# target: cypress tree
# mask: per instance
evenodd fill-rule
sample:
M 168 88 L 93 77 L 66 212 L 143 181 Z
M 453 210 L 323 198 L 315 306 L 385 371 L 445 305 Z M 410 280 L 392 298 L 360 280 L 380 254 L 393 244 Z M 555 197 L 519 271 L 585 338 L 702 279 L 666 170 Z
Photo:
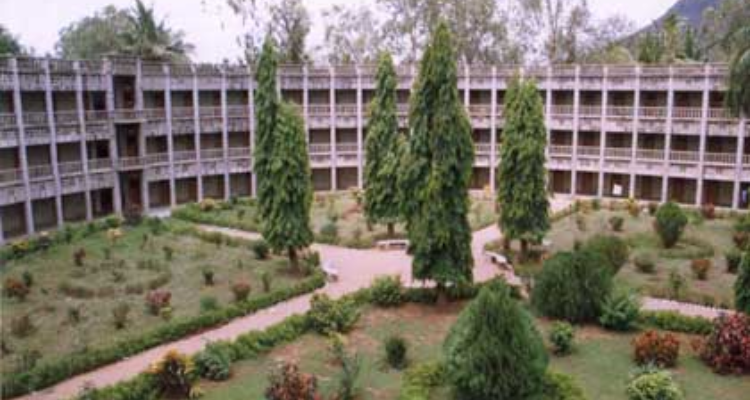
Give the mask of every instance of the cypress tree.
M 410 106 L 409 121 L 411 133 L 401 169 L 402 213 L 405 217 L 410 244 L 409 251 L 413 256 L 412 273 L 414 278 L 424 280 L 433 279 L 440 294 L 447 284 L 471 281 L 473 261 L 471 250 L 471 232 L 467 217 L 469 206 L 468 190 L 474 157 L 474 151 L 470 124 L 458 93 L 455 55 L 447 25 L 443 22 L 438 25 L 420 63 L 419 74 L 414 87 Z
M 310 225 L 310 212 L 313 196 L 311 173 L 303 120 L 292 105 L 280 102 L 277 109 L 276 125 L 273 131 L 274 139 L 268 167 L 268 180 L 273 186 L 262 225 L 262 234 L 274 251 L 287 251 L 293 269 L 298 269 L 297 251 L 312 244 L 313 235 Z
M 735 308 L 739 311 L 750 315 L 750 247 L 744 251 L 741 262 L 737 279 L 734 286 L 735 294 Z
M 497 201 L 500 211 L 499 226 L 506 239 L 506 247 L 514 239 L 521 239 L 523 258 L 526 254 L 528 242 L 540 242 L 550 228 L 548 213 L 549 204 L 546 187 L 545 151 L 546 141 L 546 133 L 541 98 L 533 81 L 521 81 L 515 78 L 510 85 L 505 103 L 505 123 L 501 148 L 501 160 L 497 174 Z
M 273 195 L 274 182 L 270 175 L 269 171 L 274 145 L 274 131 L 276 124 L 279 101 L 276 83 L 277 66 L 278 62 L 276 51 L 272 39 L 267 38 L 263 46 L 256 71 L 257 90 L 254 95 L 255 127 L 254 160 L 253 170 L 256 177 L 256 195 L 258 200 L 259 214 L 262 220 L 267 218 Z
M 542 337 L 536 328 L 530 315 L 511 297 L 509 288 L 502 282 L 494 282 L 482 289 L 478 297 L 465 308 L 452 328 L 444 344 L 447 378 L 453 387 L 457 399 L 485 400 L 506 399 L 516 399 L 520 400 L 534 398 L 542 391 L 548 360 Z
M 400 215 L 398 189 L 399 164 L 401 140 L 398 129 L 397 104 L 397 78 L 392 59 L 389 53 L 383 53 L 379 59 L 376 77 L 376 86 L 375 95 L 370 105 L 370 113 L 368 125 L 368 135 L 366 141 L 366 150 L 364 211 L 369 223 L 387 223 L 389 237 L 393 235 L 394 223 L 398 221 Z

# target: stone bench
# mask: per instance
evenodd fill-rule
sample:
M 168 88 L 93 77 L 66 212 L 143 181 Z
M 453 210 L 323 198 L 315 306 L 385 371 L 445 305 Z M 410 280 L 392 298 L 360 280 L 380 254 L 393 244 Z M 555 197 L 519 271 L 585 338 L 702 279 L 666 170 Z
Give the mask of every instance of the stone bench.
M 334 282 L 338 281 L 339 277 L 339 273 L 331 261 L 326 261 L 322 266 L 322 270 L 326 275 L 327 279 Z
M 409 246 L 409 241 L 405 239 L 393 239 L 389 240 L 381 240 L 376 243 L 377 248 L 381 250 L 398 249 L 405 249 Z

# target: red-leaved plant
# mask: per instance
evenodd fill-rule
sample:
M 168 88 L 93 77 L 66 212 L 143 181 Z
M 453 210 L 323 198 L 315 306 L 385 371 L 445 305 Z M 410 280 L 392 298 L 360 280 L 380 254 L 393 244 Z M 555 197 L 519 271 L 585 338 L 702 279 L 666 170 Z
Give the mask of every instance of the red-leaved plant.
M 713 328 L 710 334 L 704 339 L 697 341 L 694 345 L 698 351 L 702 360 L 718 374 L 750 374 L 750 316 L 740 313 L 732 315 L 722 315 L 714 320 Z
M 322 396 L 318 393 L 317 380 L 314 375 L 302 373 L 297 365 L 293 363 L 285 363 L 276 371 L 270 375 L 269 379 L 270 383 L 265 393 L 266 398 L 270 400 L 322 400 Z
M 637 364 L 642 365 L 652 364 L 662 368 L 670 368 L 676 365 L 679 354 L 680 343 L 678 339 L 674 334 L 668 333 L 661 335 L 657 331 L 650 330 L 638 336 L 633 341 L 634 359 Z

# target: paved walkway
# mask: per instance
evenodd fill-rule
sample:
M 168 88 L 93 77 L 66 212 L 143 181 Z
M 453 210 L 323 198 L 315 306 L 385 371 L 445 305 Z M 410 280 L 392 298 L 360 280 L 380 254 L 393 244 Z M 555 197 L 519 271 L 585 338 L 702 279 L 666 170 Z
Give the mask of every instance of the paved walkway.
M 146 369 L 169 349 L 175 349 L 186 354 L 193 354 L 203 349 L 206 343 L 219 340 L 231 340 L 251 330 L 261 330 L 278 323 L 292 315 L 305 313 L 309 308 L 310 293 L 287 301 L 244 317 L 238 318 L 220 327 L 153 348 L 126 359 L 77 376 L 41 391 L 19 398 L 25 400 L 58 400 L 75 396 L 85 384 L 102 387 L 132 378 Z M 376 277 L 386 275 L 399 275 L 406 285 L 420 286 L 411 279 L 410 257 L 403 251 L 360 250 L 320 244 L 314 244 L 313 249 L 319 252 L 324 262 L 331 262 L 339 272 L 339 280 L 317 290 L 336 298 L 369 286 Z M 482 254 L 483 247 L 487 243 L 500 238 L 500 232 L 495 225 L 473 233 L 472 249 L 475 261 L 474 276 L 476 281 L 485 281 L 503 273 L 510 283 L 518 284 L 520 280 L 510 271 L 501 271 Z M 711 318 L 717 316 L 721 310 L 663 300 L 647 298 L 644 302 L 644 310 L 674 310 L 685 314 Z M 259 239 L 259 234 L 232 229 L 201 225 L 199 229 L 221 232 L 228 235 L 249 239 Z M 566 207 L 570 202 L 559 200 L 552 203 L 553 211 Z

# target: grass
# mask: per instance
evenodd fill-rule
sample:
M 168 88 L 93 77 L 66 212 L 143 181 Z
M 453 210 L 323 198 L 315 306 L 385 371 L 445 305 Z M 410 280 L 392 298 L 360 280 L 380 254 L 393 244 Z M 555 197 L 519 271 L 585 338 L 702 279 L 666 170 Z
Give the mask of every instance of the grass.
M 69 244 L 62 244 L 18 260 L 10 261 L 0 272 L 0 279 L 20 278 L 26 270 L 33 275 L 33 286 L 25 302 L 3 297 L 2 316 L 3 354 L 0 371 L 7 372 L 24 367 L 23 358 L 36 353 L 41 361 L 52 361 L 73 353 L 104 346 L 127 338 L 139 336 L 166 323 L 165 319 L 146 312 L 145 294 L 152 288 L 171 292 L 172 318 L 197 316 L 201 311 L 201 298 L 214 297 L 221 308 L 234 300 L 230 286 L 241 279 L 252 286 L 251 299 L 263 294 L 261 276 L 265 271 L 273 276 L 272 290 L 291 286 L 302 278 L 287 273 L 287 261 L 279 256 L 257 261 L 247 245 L 233 246 L 224 245 L 218 246 L 183 231 L 189 225 L 179 221 L 168 221 L 169 230 L 155 236 L 146 225 L 122 228 L 123 236 L 112 246 L 105 231 Z M 13 320 L 29 315 L 35 331 L 26 337 L 17 337 L 10 332 Z M 112 312 L 119 304 L 127 304 L 130 309 L 127 326 L 123 329 L 115 329 Z M 83 266 L 75 266 L 73 254 L 79 249 L 85 249 L 86 255 Z M 213 270 L 215 282 L 213 286 L 205 286 L 203 274 L 204 269 Z M 165 245 L 174 250 L 171 260 L 166 257 Z M 107 261 L 106 254 L 111 246 L 111 258 Z M 81 318 L 75 318 L 72 310 L 77 310 Z
M 335 244 L 356 248 L 373 248 L 376 242 L 388 237 L 386 226 L 381 224 L 368 226 L 361 202 L 361 192 L 351 191 L 346 193 L 316 194 L 311 211 L 311 223 L 316 242 Z M 199 205 L 191 205 L 176 212 L 176 217 L 204 223 L 252 231 L 258 231 L 260 227 L 255 201 L 248 199 L 241 199 L 232 203 L 219 203 L 211 211 L 201 210 Z M 497 219 L 492 198 L 485 195 L 473 195 L 469 217 L 469 223 L 474 231 L 495 223 Z M 397 224 L 394 237 L 405 237 L 404 224 Z M 325 233 L 326 225 L 335 225 L 336 234 Z
M 463 303 L 453 303 L 445 308 L 411 304 L 394 309 L 368 308 L 354 331 L 347 335 L 346 346 L 349 351 L 358 351 L 363 357 L 363 366 L 360 376 L 361 399 L 397 399 L 403 373 L 386 367 L 382 343 L 389 335 L 398 334 L 406 338 L 409 344 L 409 357 L 411 363 L 441 359 L 442 342 L 463 306 Z M 234 365 L 233 376 L 228 382 L 200 382 L 206 394 L 203 398 L 209 400 L 240 400 L 263 397 L 269 371 L 285 360 L 298 362 L 302 371 L 316 375 L 323 393 L 326 398 L 335 392 L 337 375 L 340 369 L 332 360 L 326 339 L 316 334 L 308 334 L 293 343 L 279 347 L 255 360 L 244 361 Z M 592 326 L 578 329 L 576 346 L 573 354 L 563 357 L 551 357 L 551 368 L 574 376 L 584 390 L 589 399 L 614 400 L 626 399 L 624 392 L 626 380 L 635 366 L 631 359 L 630 342 L 634 334 L 614 334 Z M 689 348 L 689 337 L 682 336 L 682 352 L 678 366 L 673 371 L 680 386 L 686 394 L 686 400 L 742 398 L 750 388 L 750 381 L 745 378 L 715 375 L 697 359 Z M 444 387 L 434 392 L 431 399 L 446 400 L 451 398 L 449 389 Z M 539 327 L 544 331 L 550 324 L 539 320 Z
M 691 219 L 680 242 L 673 249 L 664 249 L 652 227 L 653 217 L 644 214 L 636 218 L 630 216 L 625 210 L 603 210 L 584 212 L 566 217 L 553 224 L 547 238 L 551 243 L 551 253 L 574 248 L 575 242 L 584 242 L 594 236 L 603 234 L 620 236 L 627 241 L 631 249 L 631 259 L 620 271 L 616 277 L 616 282 L 656 297 L 671 297 L 671 291 L 668 284 L 670 271 L 677 270 L 685 279 L 688 285 L 679 297 L 680 300 L 725 307 L 731 307 L 733 302 L 733 286 L 736 276 L 726 272 L 725 253 L 735 247 L 732 241 L 732 227 L 735 219 L 727 218 L 709 220 Z M 695 279 L 691 268 L 691 258 L 706 257 L 712 260 L 713 266 L 706 281 Z M 650 253 L 654 258 L 656 269 L 653 274 L 646 274 L 638 271 L 632 261 L 635 255 L 645 252 Z M 515 266 L 519 275 L 532 276 L 541 269 L 541 264 L 536 261 Z M 610 228 L 609 219 L 615 216 L 624 218 L 624 226 L 622 232 L 615 232 Z M 496 250 L 501 248 L 500 242 L 494 242 L 488 246 Z

